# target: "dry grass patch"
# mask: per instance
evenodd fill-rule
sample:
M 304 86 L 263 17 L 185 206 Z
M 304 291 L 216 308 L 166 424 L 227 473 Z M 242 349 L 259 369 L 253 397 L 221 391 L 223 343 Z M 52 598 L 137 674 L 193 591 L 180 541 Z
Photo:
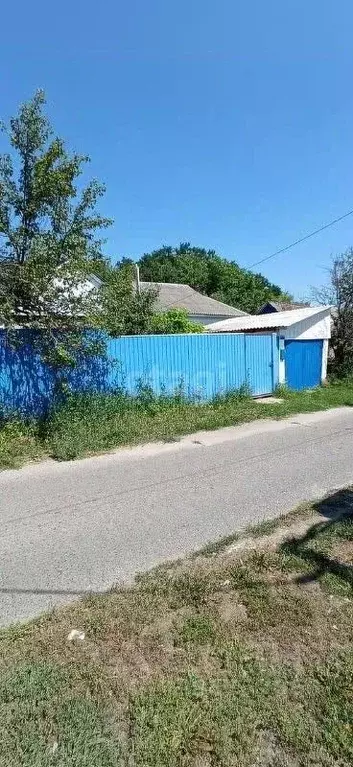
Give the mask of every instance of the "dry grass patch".
M 349 489 L 318 505 L 306 517 L 304 529 L 297 517 L 256 537 L 257 549 L 242 547 L 205 555 L 156 570 L 140 578 L 133 588 L 91 597 L 27 625 L 5 630 L 0 634 L 0 715 L 3 727 L 0 737 L 0 763 L 10 767 L 225 767 L 349 767 L 353 761 L 353 652 L 352 647 L 353 607 L 351 550 L 353 493 Z M 85 641 L 67 642 L 67 636 L 72 627 L 85 631 Z

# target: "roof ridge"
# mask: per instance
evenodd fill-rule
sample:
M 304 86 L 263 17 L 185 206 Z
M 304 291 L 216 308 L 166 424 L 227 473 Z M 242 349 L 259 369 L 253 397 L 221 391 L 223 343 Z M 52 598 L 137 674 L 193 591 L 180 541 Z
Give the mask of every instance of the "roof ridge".
M 172 282 L 158 281 L 144 280 L 140 280 L 140 283 L 146 284 L 157 285 L 175 286 L 184 287 L 188 287 L 189 289 L 194 291 L 200 293 L 200 295 L 205 295 L 203 294 L 202 294 L 194 288 L 188 283 L 180 283 Z

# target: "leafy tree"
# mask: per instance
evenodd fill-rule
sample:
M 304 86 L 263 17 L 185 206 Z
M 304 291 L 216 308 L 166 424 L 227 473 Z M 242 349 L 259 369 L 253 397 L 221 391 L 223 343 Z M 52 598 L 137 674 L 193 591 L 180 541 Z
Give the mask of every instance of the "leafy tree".
M 0 323 L 10 330 L 19 326 L 26 330 L 39 331 L 31 336 L 42 358 L 57 369 L 74 364 L 78 354 L 97 353 L 97 343 L 92 334 L 82 334 L 82 328 L 87 326 L 97 310 L 97 293 L 87 282 L 93 264 L 102 261 L 100 232 L 111 223 L 98 213 L 95 207 L 105 188 L 94 180 L 78 191 L 78 181 L 88 160 L 86 156 L 68 153 L 61 138 L 55 137 L 44 111 L 45 99 L 43 91 L 38 91 L 32 99 L 20 107 L 18 115 L 1 127 L 9 139 L 11 153 L 0 155 Z
M 290 300 L 290 296 L 282 291 L 280 287 L 271 283 L 262 274 L 255 274 L 241 267 L 233 261 L 229 261 L 217 255 L 215 251 L 191 246 L 190 243 L 181 243 L 180 247 L 176 248 L 166 246 L 143 256 L 140 261 L 140 270 L 141 278 L 147 281 L 158 282 L 169 282 L 189 284 L 198 291 L 245 311 L 256 312 L 262 304 L 271 299 L 284 300 Z
M 186 310 L 174 308 L 164 312 L 157 312 L 151 316 L 149 323 L 149 332 L 157 334 L 167 334 L 190 333 L 199 333 L 204 331 L 203 325 L 191 321 Z
M 153 334 L 170 334 L 203 332 L 203 326 L 191 321 L 186 310 L 182 309 L 171 309 L 167 311 L 155 311 L 156 300 L 158 295 L 158 289 L 152 288 L 148 289 L 144 288 L 139 294 L 136 290 L 134 268 L 133 262 L 124 258 L 117 267 L 113 267 L 108 263 L 100 263 L 97 271 L 103 283 L 100 293 L 100 311 L 97 321 L 112 336 L 122 335 Z
M 115 268 L 108 264 L 97 270 L 102 280 L 102 287 L 100 291 L 99 311 L 96 318 L 96 324 L 112 336 L 125 335 L 137 335 L 150 332 L 150 324 L 153 319 L 154 307 L 158 291 L 151 288 L 137 293 L 134 284 L 134 277 L 133 268 L 128 262 L 118 268 Z
M 328 285 L 313 291 L 313 297 L 320 303 L 333 306 L 332 318 L 333 316 L 331 347 L 333 353 L 330 366 L 333 373 L 340 377 L 353 374 L 353 248 L 350 249 L 334 258 L 330 272 L 330 279 Z

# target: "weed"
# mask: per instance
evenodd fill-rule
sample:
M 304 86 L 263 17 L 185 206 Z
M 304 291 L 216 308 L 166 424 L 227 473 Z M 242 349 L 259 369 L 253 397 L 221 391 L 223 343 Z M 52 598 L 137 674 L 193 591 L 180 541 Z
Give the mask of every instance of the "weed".
M 352 639 L 353 605 L 344 589 L 351 586 L 348 556 L 352 542 L 352 490 L 348 489 L 313 505 L 335 515 L 309 527 L 306 533 L 273 551 L 242 552 L 240 561 L 233 554 L 188 560 L 158 568 L 138 580 L 134 587 L 87 598 L 23 626 L 0 631 L 0 764 L 9 767 L 116 767 L 129 764 L 139 767 L 213 767 L 254 765 L 348 767 L 353 763 L 352 719 L 353 653 L 349 643 Z M 65 640 L 72 625 L 84 629 L 86 640 L 74 646 Z M 340 498 L 346 515 L 338 518 Z M 317 581 L 314 588 L 306 588 L 306 580 Z M 329 600 L 327 588 L 339 595 Z M 232 616 L 241 615 L 241 620 L 226 620 Z M 295 569 L 295 579 L 286 575 Z
M 212 587 L 210 579 L 204 576 L 193 573 L 187 571 L 178 576 L 171 581 L 171 605 L 188 606 L 192 606 L 198 608 L 206 603 L 207 597 Z
M 184 644 L 191 644 L 202 645 L 210 643 L 215 639 L 216 633 L 214 624 L 206 615 L 196 614 L 189 618 L 187 618 L 178 632 L 177 642 Z
M 207 543 L 206 545 L 196 552 L 195 556 L 210 556 L 219 553 L 227 548 L 234 543 L 239 539 L 240 535 L 239 533 L 233 533 L 233 534 L 219 538 L 216 541 Z
M 280 392 L 284 402 L 275 405 L 255 403 L 251 398 L 247 387 L 218 395 L 209 403 L 200 402 L 196 396 L 192 399 L 187 395 L 182 380 L 173 396 L 163 391 L 156 396 L 148 382 L 139 381 L 136 396 L 130 397 L 123 388 L 111 393 L 95 394 L 86 393 L 70 395 L 65 402 L 55 408 L 44 420 L 29 424 L 17 419 L 2 423 L 0 427 L 0 467 L 5 468 L 17 466 L 25 461 L 36 459 L 47 454 L 59 460 L 66 460 L 111 450 L 122 445 L 129 445 L 156 440 L 171 440 L 181 435 L 195 431 L 219 428 L 263 418 L 282 418 L 295 413 L 322 410 L 340 405 L 353 405 L 353 386 L 350 380 L 315 389 L 309 392 Z
M 82 686 L 80 694 L 78 680 L 73 678 L 69 669 L 44 662 L 17 666 L 3 675 L 0 685 L 0 713 L 1 717 L 0 754 L 1 763 L 10 767 L 44 767 L 57 764 L 64 767 L 74 764 L 78 767 L 114 767 L 120 749 L 119 745 L 108 725 L 107 713 L 103 706 L 91 699 Z
M 18 419 L 11 419 L 0 423 L 0 468 L 16 468 L 26 461 L 37 460 L 45 455 L 45 449 L 39 438 L 38 428 L 36 424 L 32 422 L 27 423 Z
M 247 532 L 253 537 L 260 537 L 269 535 L 272 533 L 281 525 L 282 519 L 281 517 L 270 520 L 264 520 L 255 525 L 252 525 L 247 528 Z

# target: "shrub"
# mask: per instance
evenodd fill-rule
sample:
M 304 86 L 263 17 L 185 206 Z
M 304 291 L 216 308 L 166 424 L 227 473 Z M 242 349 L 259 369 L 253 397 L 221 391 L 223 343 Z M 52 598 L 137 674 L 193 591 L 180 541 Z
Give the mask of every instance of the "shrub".
M 203 325 L 194 322 L 189 319 L 189 315 L 185 309 L 180 309 L 174 308 L 164 312 L 155 313 L 150 319 L 149 324 L 149 332 L 153 334 L 167 334 L 200 333 L 204 331 Z

